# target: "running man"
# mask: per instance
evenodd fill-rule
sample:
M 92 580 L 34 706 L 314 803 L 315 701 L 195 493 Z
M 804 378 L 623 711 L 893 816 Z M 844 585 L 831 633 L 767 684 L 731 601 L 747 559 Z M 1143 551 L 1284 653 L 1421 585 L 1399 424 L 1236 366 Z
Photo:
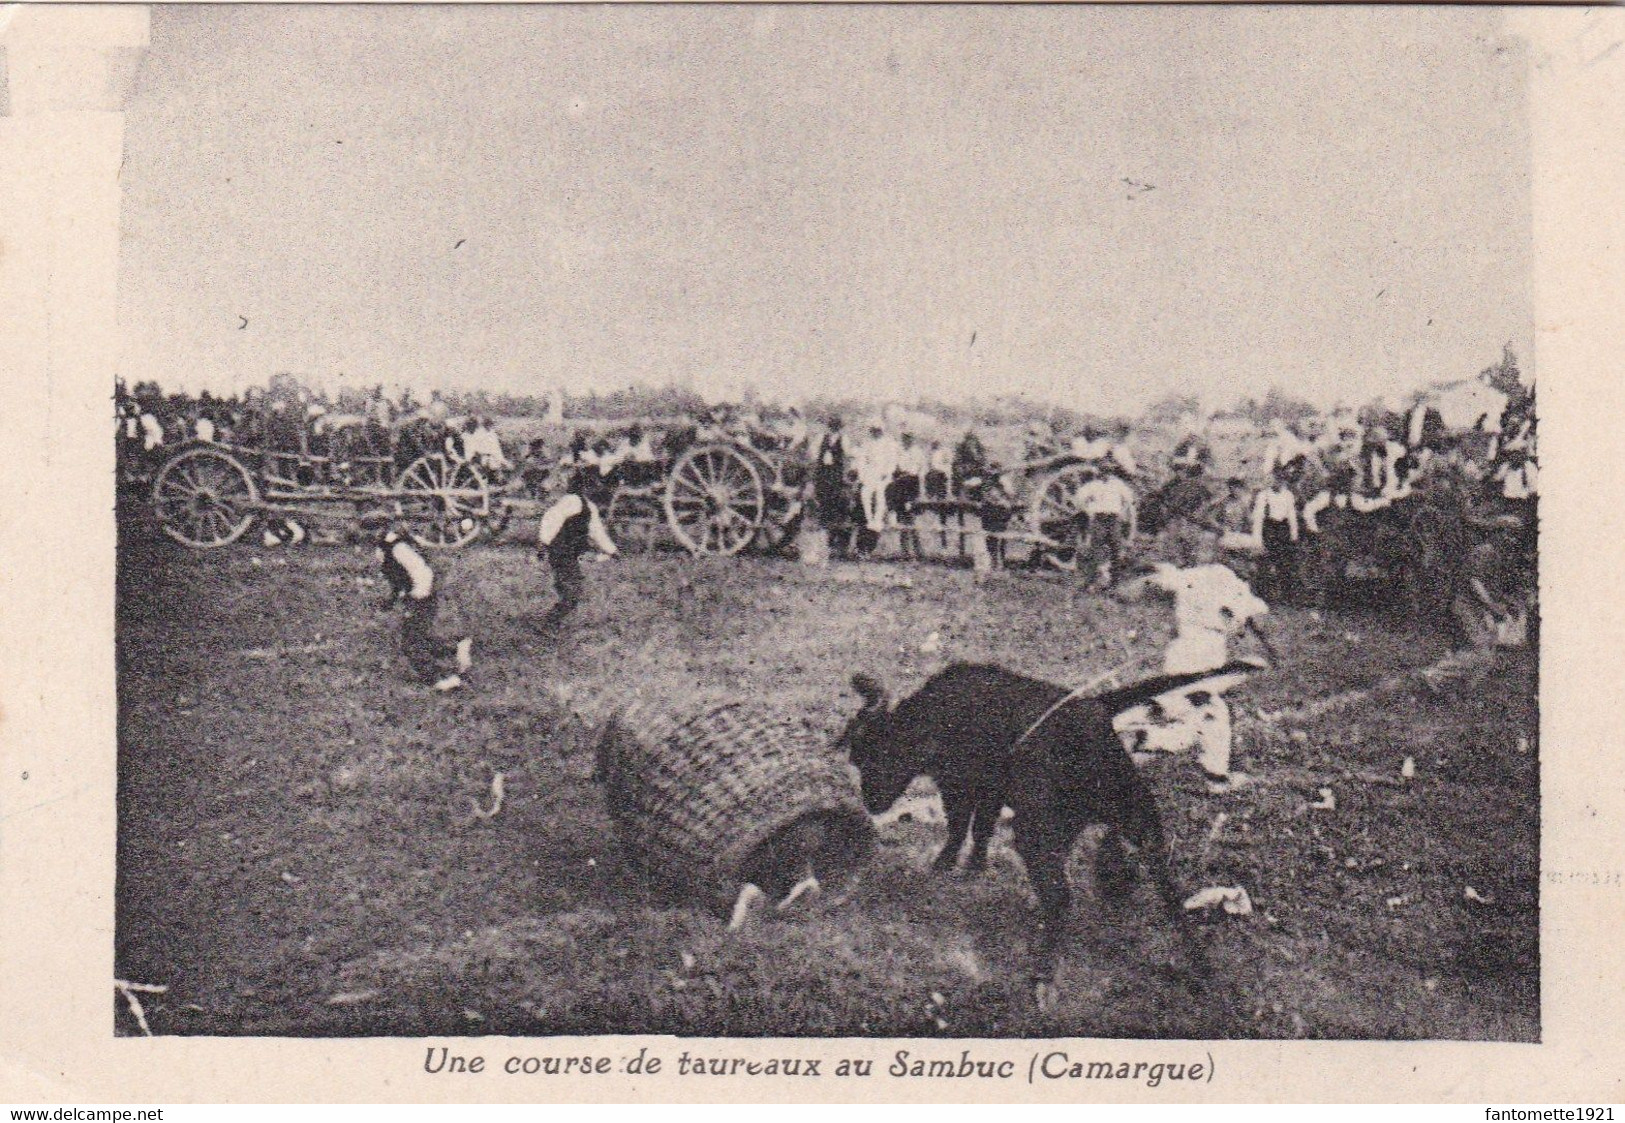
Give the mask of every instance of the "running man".
M 579 606 L 585 587 L 585 577 L 581 568 L 581 556 L 593 548 L 605 556 L 614 557 L 619 551 L 604 525 L 598 507 L 587 495 L 588 471 L 577 471 L 572 478 L 569 492 L 545 512 L 541 521 L 537 556 L 549 565 L 553 578 L 557 601 L 540 623 L 543 630 L 554 627 Z
M 438 593 L 436 575 L 426 559 L 384 512 L 373 511 L 362 517 L 362 527 L 378 531 L 377 556 L 390 589 L 386 608 L 404 605 L 401 635 L 402 650 L 414 674 L 423 684 L 443 693 L 463 686 L 462 674 L 470 669 L 472 640 L 467 636 L 452 644 L 435 636 L 434 625 L 438 609 Z

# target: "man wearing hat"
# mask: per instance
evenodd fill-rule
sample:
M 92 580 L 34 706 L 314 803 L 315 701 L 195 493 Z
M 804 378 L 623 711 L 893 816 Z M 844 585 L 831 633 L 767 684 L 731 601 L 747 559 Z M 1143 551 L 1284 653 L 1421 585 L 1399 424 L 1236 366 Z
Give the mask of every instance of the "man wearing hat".
M 841 416 L 834 416 L 829 420 L 826 432 L 818 446 L 813 473 L 814 511 L 818 521 L 824 528 L 830 542 L 830 552 L 836 557 L 845 558 L 850 549 L 852 535 L 850 506 L 847 483 L 847 465 L 848 457 Z
M 572 475 L 568 493 L 543 514 L 539 530 L 538 556 L 550 566 L 558 600 L 542 621 L 543 628 L 551 628 L 577 608 L 585 588 L 585 576 L 581 568 L 581 557 L 592 548 L 609 557 L 617 556 L 618 551 L 602 520 L 598 506 L 588 494 L 598 473 L 581 470 Z
M 1073 502 L 1077 512 L 1075 533 L 1078 541 L 1085 544 L 1076 560 L 1080 569 L 1091 574 L 1092 588 L 1107 589 L 1115 579 L 1115 567 L 1122 561 L 1124 550 L 1124 533 L 1133 515 L 1135 496 L 1114 460 L 1103 460 L 1085 469 L 1085 476 L 1074 494 Z
M 471 667 L 471 638 L 465 637 L 455 643 L 447 643 L 434 635 L 434 623 L 438 608 L 437 581 L 433 569 L 407 536 L 395 525 L 388 512 L 373 510 L 362 517 L 361 526 L 376 535 L 377 555 L 390 588 L 390 594 L 386 606 L 404 605 L 401 636 L 402 650 L 413 672 L 421 682 L 440 692 L 455 690 L 463 685 L 461 674 Z

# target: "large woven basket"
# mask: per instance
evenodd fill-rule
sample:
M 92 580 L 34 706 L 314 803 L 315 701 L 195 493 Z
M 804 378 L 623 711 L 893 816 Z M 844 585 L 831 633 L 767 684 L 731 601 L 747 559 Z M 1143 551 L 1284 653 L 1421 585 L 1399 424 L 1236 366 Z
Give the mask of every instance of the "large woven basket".
M 828 843 L 812 859 L 814 871 L 826 886 L 847 881 L 871 852 L 874 830 L 849 767 L 802 725 L 726 701 L 687 716 L 627 714 L 610 719 L 598 744 L 598 775 L 605 786 L 606 805 L 625 851 L 649 875 L 686 889 L 719 907 L 731 903 L 752 860 L 801 823 L 817 822 Z

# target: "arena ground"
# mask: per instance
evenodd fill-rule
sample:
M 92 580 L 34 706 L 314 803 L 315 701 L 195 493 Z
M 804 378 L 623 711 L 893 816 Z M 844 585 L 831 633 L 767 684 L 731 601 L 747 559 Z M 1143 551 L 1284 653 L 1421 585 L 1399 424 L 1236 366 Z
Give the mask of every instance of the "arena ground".
M 594 727 L 630 700 L 690 707 L 698 696 L 736 692 L 836 732 L 858 702 L 846 685 L 852 670 L 871 670 L 906 691 L 951 657 L 988 660 L 1074 684 L 1136 656 L 1152 663 L 1169 632 L 1167 608 L 1091 596 L 1067 578 L 876 564 L 812 570 L 790 561 L 649 555 L 589 567 L 590 599 L 568 635 L 543 637 L 532 626 L 550 600 L 544 569 L 520 546 L 481 547 L 439 559 L 446 588 L 442 627 L 476 636 L 476 668 L 465 692 L 438 697 L 406 683 L 370 549 L 343 547 L 193 553 L 130 529 L 119 555 L 120 812 L 117 959 L 120 977 L 169 987 L 146 1005 L 154 1033 L 236 1035 L 579 1034 L 1421 1038 L 1539 1040 L 1539 779 L 1534 658 L 1510 653 L 1485 678 L 1385 694 L 1300 723 L 1259 719 L 1435 663 L 1445 642 L 1376 612 L 1349 618 L 1279 610 L 1269 621 L 1285 663 L 1238 692 L 1238 763 L 1256 782 L 1222 798 L 1202 792 L 1190 763 L 1162 758 L 1147 767 L 1171 831 L 1180 886 L 1243 885 L 1255 906 L 1251 916 L 1216 915 L 1205 928 L 1216 969 L 1212 987 L 1195 996 L 1160 971 L 1174 946 L 1148 892 L 1110 915 L 1091 896 L 1085 842 L 1074 865 L 1078 900 L 1057 1010 L 1041 1016 L 1024 981 L 1033 901 L 1009 849 L 998 844 L 986 875 L 943 877 L 925 871 L 943 827 L 906 822 L 891 828 L 856 892 L 729 934 L 720 919 L 654 892 L 622 862 L 590 773 Z M 494 773 L 503 772 L 507 797 L 496 816 L 482 820 Z

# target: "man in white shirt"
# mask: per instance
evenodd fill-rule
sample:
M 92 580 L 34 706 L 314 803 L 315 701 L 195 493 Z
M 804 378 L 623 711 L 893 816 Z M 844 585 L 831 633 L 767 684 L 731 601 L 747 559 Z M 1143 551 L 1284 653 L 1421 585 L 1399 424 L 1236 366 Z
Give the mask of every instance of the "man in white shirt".
M 1179 568 L 1160 563 L 1143 585 L 1173 595 L 1176 635 L 1164 654 L 1164 673 L 1173 675 L 1219 668 L 1229 662 L 1228 640 L 1268 612 L 1268 607 L 1230 568 L 1216 564 Z M 1207 682 L 1202 690 L 1163 696 L 1148 706 L 1122 714 L 1115 724 L 1120 733 L 1133 734 L 1139 751 L 1185 752 L 1194 749 L 1210 789 L 1215 794 L 1228 790 L 1234 783 L 1230 768 L 1232 733 L 1231 713 L 1222 692 L 1235 683 Z
M 1298 546 L 1301 534 L 1297 497 L 1289 483 L 1290 467 L 1282 464 L 1275 467 L 1272 485 L 1258 491 L 1253 508 L 1251 536 L 1254 548 L 1261 552 L 1262 557 L 1257 576 L 1264 595 L 1283 602 L 1292 590 L 1296 580 Z
M 920 497 L 923 478 L 927 467 L 926 450 L 917 444 L 912 434 L 904 432 L 897 450 L 895 470 L 886 489 L 886 505 L 890 522 L 898 528 L 898 549 L 905 559 L 915 558 L 919 552 L 918 532 L 914 529 L 915 517 L 913 506 Z
M 1300 470 L 1313 454 L 1313 447 L 1303 439 L 1291 424 L 1278 419 L 1273 422 L 1270 442 L 1266 450 L 1263 468 L 1266 473 L 1272 474 L 1279 468 L 1291 469 L 1296 464 Z
M 151 453 L 164 445 L 164 427 L 152 411 L 145 411 L 140 414 L 139 421 L 142 433 L 143 451 Z
M 471 419 L 469 428 L 463 437 L 462 448 L 464 458 L 486 468 L 497 471 L 505 471 L 513 467 L 504 451 L 492 421 L 487 417 L 476 422 Z
M 603 555 L 613 557 L 619 553 L 603 522 L 597 505 L 585 495 L 585 473 L 578 472 L 568 493 L 545 512 L 541 521 L 537 555 L 548 564 L 552 573 L 557 601 L 541 622 L 544 629 L 555 626 L 579 606 L 585 587 L 585 578 L 581 568 L 581 556 L 594 547 Z
M 437 691 L 446 692 L 463 686 L 462 674 L 471 667 L 471 638 L 465 637 L 455 643 L 446 643 L 433 633 L 438 607 L 437 578 L 428 562 L 412 543 L 391 521 L 387 513 L 375 511 L 364 515 L 361 521 L 363 528 L 379 532 L 376 553 L 390 589 L 387 606 L 404 605 L 401 637 L 403 654 L 419 680 Z M 455 671 L 447 665 L 455 663 Z
M 1073 499 L 1080 533 L 1086 529 L 1089 533 L 1087 556 L 1078 558 L 1079 565 L 1094 571 L 1092 582 L 1097 588 L 1108 588 L 1114 579 L 1114 568 L 1121 560 L 1124 529 L 1134 506 L 1133 492 L 1125 480 L 1115 472 L 1105 469 L 1093 471 L 1077 489 Z
M 871 426 L 869 440 L 857 448 L 854 457 L 866 527 L 872 539 L 884 530 L 886 518 L 886 490 L 897 470 L 900 450 L 897 442 L 887 435 L 881 426 Z

